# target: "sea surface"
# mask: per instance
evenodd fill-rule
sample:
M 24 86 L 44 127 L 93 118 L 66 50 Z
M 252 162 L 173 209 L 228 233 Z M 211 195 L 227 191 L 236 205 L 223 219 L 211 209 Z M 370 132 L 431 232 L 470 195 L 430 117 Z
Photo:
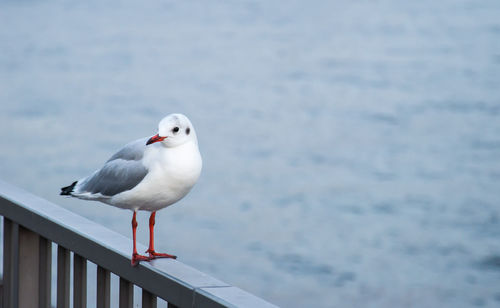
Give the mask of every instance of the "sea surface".
M 380 1 L 40 1 L 0 1 L 0 178 L 130 237 L 131 212 L 94 202 L 59 197 L 59 188 L 93 172 L 124 144 L 132 140 L 156 134 L 158 120 L 171 112 L 181 112 L 189 116 L 197 131 L 205 168 L 199 181 L 187 198 L 157 214 L 157 250 L 175 253 L 181 261 L 283 307 L 500 307 L 500 2 L 464 0 Z M 139 241 L 147 244 L 147 213 L 139 214 Z

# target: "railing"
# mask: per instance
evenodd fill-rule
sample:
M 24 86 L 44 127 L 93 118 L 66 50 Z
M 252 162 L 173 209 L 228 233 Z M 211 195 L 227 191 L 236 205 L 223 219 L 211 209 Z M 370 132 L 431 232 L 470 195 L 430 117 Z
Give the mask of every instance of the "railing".
M 4 216 L 3 229 L 3 307 L 52 307 L 51 299 L 52 263 L 52 243 L 57 244 L 57 270 L 56 307 L 70 307 L 72 285 L 72 300 L 74 308 L 87 307 L 87 261 L 97 264 L 97 277 L 96 307 L 110 307 L 110 273 L 119 276 L 119 307 L 132 307 L 134 303 L 134 284 L 142 289 L 142 307 L 156 307 L 158 297 L 168 302 L 168 307 L 277 307 L 236 287 L 231 286 L 178 261 L 170 259 L 160 259 L 141 263 L 135 267 L 130 266 L 130 254 L 131 240 L 121 235 L 65 209 L 4 182 L 0 181 L 0 215 Z M 71 255 L 73 261 L 71 282 Z M 145 250 L 144 246 L 138 244 L 138 248 Z

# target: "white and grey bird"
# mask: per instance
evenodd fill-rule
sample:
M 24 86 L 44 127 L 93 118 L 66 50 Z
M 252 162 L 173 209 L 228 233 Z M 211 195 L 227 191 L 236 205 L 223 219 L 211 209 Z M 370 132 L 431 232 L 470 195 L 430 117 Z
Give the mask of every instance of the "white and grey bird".
M 69 186 L 61 188 L 61 195 L 67 195 L 81 199 L 99 201 L 124 209 L 129 209 L 133 211 L 132 225 L 133 237 L 133 244 L 132 265 L 136 265 L 140 261 L 148 261 L 155 258 L 177 258 L 173 255 L 156 252 L 154 248 L 154 228 L 156 211 L 166 207 L 178 201 L 188 193 L 197 181 L 200 175 L 202 167 L 202 162 L 195 130 L 189 119 L 181 114 L 170 114 L 161 120 L 158 126 L 158 133 L 150 138 L 145 138 L 134 141 L 126 145 L 112 156 L 101 169 L 86 177 L 74 182 Z M 136 214 L 138 210 L 151 211 L 149 222 L 150 239 L 148 252 L 149 256 L 139 255 L 136 248 L 136 231 L 137 227 Z

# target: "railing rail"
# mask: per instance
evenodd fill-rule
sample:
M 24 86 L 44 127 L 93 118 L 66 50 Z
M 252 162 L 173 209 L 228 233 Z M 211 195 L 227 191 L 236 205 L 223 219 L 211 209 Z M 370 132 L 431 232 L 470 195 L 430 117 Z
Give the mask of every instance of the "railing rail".
M 169 307 L 277 307 L 260 298 L 214 278 L 178 261 L 170 259 L 160 259 L 141 263 L 135 267 L 130 266 L 130 248 L 132 244 L 130 239 L 50 202 L 0 180 L 0 213 L 4 218 L 4 240 L 3 307 L 28 307 L 35 303 L 39 307 L 51 307 L 51 243 L 57 243 L 57 307 L 69 307 L 70 299 L 70 269 L 71 251 L 73 256 L 73 307 L 86 307 L 87 293 L 87 260 L 97 264 L 97 293 L 95 298 L 98 307 L 109 307 L 110 299 L 110 272 L 120 277 L 119 290 L 119 307 L 133 307 L 133 285 L 142 288 L 142 307 L 156 307 L 156 296 L 168 302 Z M 142 245 L 138 244 L 138 249 L 147 249 Z

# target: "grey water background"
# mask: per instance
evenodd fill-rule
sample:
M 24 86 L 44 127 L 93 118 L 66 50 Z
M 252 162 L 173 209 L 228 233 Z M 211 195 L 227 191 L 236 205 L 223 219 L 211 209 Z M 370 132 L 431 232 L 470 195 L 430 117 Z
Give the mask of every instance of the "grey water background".
M 500 2 L 496 1 L 441 1 L 163 1 L 141 2 L 1 1 L 0 11 L 0 177 L 5 180 L 130 237 L 131 212 L 96 203 L 58 197 L 59 188 L 98 169 L 117 149 L 130 140 L 155 134 L 158 121 L 167 113 L 182 112 L 189 116 L 196 127 L 205 166 L 199 182 L 185 199 L 157 214 L 157 250 L 176 253 L 183 262 L 284 307 L 499 307 L 500 297 Z M 139 241 L 147 244 L 147 213 L 139 214 Z

